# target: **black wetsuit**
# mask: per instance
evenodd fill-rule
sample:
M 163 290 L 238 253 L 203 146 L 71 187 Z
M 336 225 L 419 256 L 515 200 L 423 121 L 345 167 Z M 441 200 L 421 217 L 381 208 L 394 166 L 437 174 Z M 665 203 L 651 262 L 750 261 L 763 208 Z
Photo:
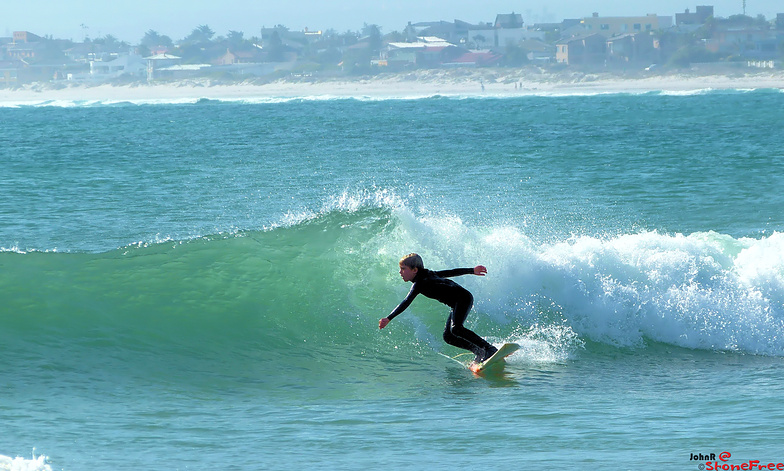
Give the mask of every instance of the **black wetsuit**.
M 472 331 L 462 326 L 473 304 L 473 297 L 470 292 L 453 281 L 446 278 L 474 273 L 474 268 L 460 268 L 435 272 L 424 268 L 418 270 L 408 295 L 387 317 L 391 320 L 407 308 L 418 294 L 437 300 L 448 306 L 452 309 L 447 321 L 443 336 L 445 342 L 456 347 L 469 350 L 480 357 L 484 357 L 485 353 L 493 348 L 488 342 Z

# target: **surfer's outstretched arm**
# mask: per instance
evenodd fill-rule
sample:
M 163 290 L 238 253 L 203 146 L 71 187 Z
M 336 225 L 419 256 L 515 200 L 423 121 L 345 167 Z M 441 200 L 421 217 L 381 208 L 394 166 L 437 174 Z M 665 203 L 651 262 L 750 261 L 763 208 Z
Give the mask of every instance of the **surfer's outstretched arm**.
M 482 265 L 478 265 L 472 268 L 459 268 L 437 271 L 435 273 L 438 277 L 449 278 L 464 275 L 471 274 L 479 276 L 484 276 L 487 272 L 487 268 Z
M 406 297 L 387 317 L 380 319 L 379 324 L 379 329 L 383 329 L 391 320 L 406 309 L 411 303 L 418 293 L 417 285 L 414 284 Z

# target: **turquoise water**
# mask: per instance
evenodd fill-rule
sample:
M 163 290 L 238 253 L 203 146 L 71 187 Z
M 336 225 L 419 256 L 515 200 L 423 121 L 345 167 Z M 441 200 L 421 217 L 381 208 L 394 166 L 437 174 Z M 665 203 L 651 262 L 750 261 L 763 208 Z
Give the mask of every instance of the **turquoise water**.
M 437 97 L 414 99 L 304 99 L 176 103 L 48 103 L 0 108 L 0 425 L 0 455 L 46 454 L 51 469 L 459 469 L 487 466 L 516 469 L 700 469 L 691 454 L 731 453 L 721 464 L 781 462 L 784 369 L 784 153 L 781 146 L 784 92 L 758 90 L 577 96 Z M 397 273 L 398 258 L 417 250 L 431 269 L 486 264 L 489 276 L 456 279 L 473 292 L 477 303 L 467 325 L 496 343 L 512 340 L 523 345 L 502 370 L 478 378 L 447 357 L 461 353 L 440 340 L 447 309 L 422 297 L 382 332 L 376 325 L 408 292 Z

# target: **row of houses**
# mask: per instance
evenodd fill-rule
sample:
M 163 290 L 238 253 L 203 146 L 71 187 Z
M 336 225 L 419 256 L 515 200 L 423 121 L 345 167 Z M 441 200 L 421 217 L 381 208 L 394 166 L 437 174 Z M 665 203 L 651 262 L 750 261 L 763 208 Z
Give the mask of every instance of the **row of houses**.
M 672 24 L 672 18 L 653 15 L 642 17 L 618 17 L 612 18 L 600 17 L 596 14 L 581 21 L 580 25 L 569 31 L 556 44 L 556 62 L 569 65 L 606 65 L 637 63 L 660 63 L 664 54 L 660 38 L 665 34 L 682 35 L 690 34 L 703 27 L 713 19 L 713 6 L 698 6 L 695 12 L 686 11 L 675 15 L 675 24 Z M 715 28 L 708 37 L 701 39 L 701 44 L 705 51 L 722 57 L 735 56 L 751 62 L 773 62 L 781 59 L 784 54 L 784 14 L 778 14 L 775 29 L 766 24 L 760 25 L 744 24 Z
M 284 27 L 264 28 L 256 42 L 245 41 L 242 47 L 215 43 L 199 48 L 199 60 L 185 56 L 190 52 L 183 47 L 181 51 L 153 48 L 144 55 L 138 55 L 139 49 L 126 45 L 125 50 L 110 50 L 95 43 L 71 44 L 64 48 L 59 40 L 46 40 L 28 32 L 15 32 L 12 38 L 0 38 L 0 84 L 48 80 L 106 80 L 121 77 L 151 80 L 197 75 L 219 71 L 235 74 L 266 75 L 278 70 L 293 70 L 317 56 L 337 67 L 349 68 L 353 65 L 391 70 L 440 67 L 481 67 L 513 64 L 509 57 L 516 53 L 518 62 L 606 67 L 660 63 L 663 58 L 661 39 L 664 34 L 689 35 L 713 20 L 713 6 L 698 6 L 695 12 L 686 11 L 672 16 L 648 15 L 632 17 L 604 17 L 595 12 L 591 17 L 564 20 L 559 23 L 526 25 L 520 13 L 498 14 L 494 22 L 474 24 L 458 20 L 431 22 L 408 23 L 402 33 L 393 33 L 374 42 L 370 36 L 339 45 L 336 52 L 327 55 L 326 39 L 321 31 L 290 31 Z M 716 29 L 703 43 L 705 50 L 726 55 L 738 54 L 750 60 L 767 61 L 781 58 L 784 27 L 784 14 L 778 14 L 774 29 L 768 23 Z
M 714 18 L 713 6 L 697 6 L 695 13 L 687 10 L 672 17 L 652 14 L 627 17 L 602 17 L 597 13 L 582 19 L 566 20 L 557 24 L 536 24 L 525 28 L 520 14 L 498 15 L 495 24 L 473 25 L 461 21 L 409 24 L 406 30 L 408 41 L 403 43 L 389 43 L 379 63 L 391 67 L 398 68 L 413 64 L 420 66 L 476 66 L 497 65 L 502 62 L 510 44 L 525 51 L 527 60 L 532 63 L 606 67 L 635 65 L 642 66 L 663 62 L 665 53 L 660 40 L 666 33 L 675 36 L 690 34 L 703 27 Z M 706 51 L 725 57 L 735 55 L 749 61 L 778 61 L 784 53 L 784 14 L 777 14 L 776 29 L 767 24 L 745 25 L 717 28 L 701 43 Z M 555 33 L 559 39 L 548 40 Z
M 627 17 L 604 17 L 596 13 L 587 18 L 567 20 L 554 24 L 535 24 L 525 28 L 519 15 L 498 15 L 495 24 L 473 25 L 458 21 L 409 25 L 406 31 L 431 36 L 406 43 L 390 43 L 386 59 L 390 66 L 406 61 L 429 65 L 434 63 L 433 55 L 440 54 L 440 65 L 450 66 L 456 63 L 475 63 L 479 65 L 495 65 L 507 51 L 504 46 L 513 45 L 525 51 L 529 62 L 602 67 L 637 65 L 643 66 L 664 61 L 666 52 L 660 43 L 663 35 L 688 35 L 703 27 L 714 18 L 714 6 L 697 6 L 694 12 L 687 10 L 672 17 L 653 14 Z M 748 61 L 779 61 L 784 53 L 784 12 L 777 15 L 775 29 L 767 25 L 743 25 L 717 28 L 700 43 L 706 51 L 725 57 L 734 55 Z M 485 53 L 470 52 L 475 49 L 486 49 Z M 558 39 L 549 40 L 554 34 Z
M 26 31 L 16 31 L 11 38 L 0 38 L 0 84 L 11 85 L 41 81 L 55 81 L 62 80 L 98 82 L 122 78 L 138 81 L 160 78 L 198 75 L 206 70 L 221 69 L 244 70 L 255 75 L 265 75 L 275 70 L 277 66 L 270 63 L 266 53 L 224 48 L 221 52 L 211 54 L 214 58 L 206 63 L 196 63 L 171 53 L 166 48 L 154 49 L 145 55 L 138 54 L 139 48 L 121 44 L 113 48 L 97 43 L 83 43 L 71 44 L 67 41 L 46 39 Z

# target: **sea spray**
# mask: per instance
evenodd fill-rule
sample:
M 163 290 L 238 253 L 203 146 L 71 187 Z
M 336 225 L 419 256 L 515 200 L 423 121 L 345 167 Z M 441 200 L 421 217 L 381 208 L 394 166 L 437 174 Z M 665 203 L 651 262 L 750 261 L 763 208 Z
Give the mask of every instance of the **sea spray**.
M 575 331 L 591 340 L 621 346 L 642 346 L 646 339 L 686 347 L 779 355 L 783 353 L 784 314 L 781 301 L 784 290 L 781 273 L 784 268 L 779 255 L 781 237 L 777 234 L 761 240 L 738 240 L 716 234 L 669 235 L 648 232 L 608 238 L 578 237 L 567 241 L 533 247 L 530 243 L 517 241 L 519 252 L 517 257 L 506 256 L 499 264 L 502 289 L 494 286 L 497 301 L 522 308 L 519 315 L 534 319 L 550 311 L 567 320 Z M 772 257 L 763 256 L 768 249 Z
M 48 463 L 48 457 L 44 455 L 39 455 L 36 457 L 34 449 L 30 460 L 20 457 L 12 458 L 8 456 L 0 455 L 0 471 L 52 471 L 51 467 Z

